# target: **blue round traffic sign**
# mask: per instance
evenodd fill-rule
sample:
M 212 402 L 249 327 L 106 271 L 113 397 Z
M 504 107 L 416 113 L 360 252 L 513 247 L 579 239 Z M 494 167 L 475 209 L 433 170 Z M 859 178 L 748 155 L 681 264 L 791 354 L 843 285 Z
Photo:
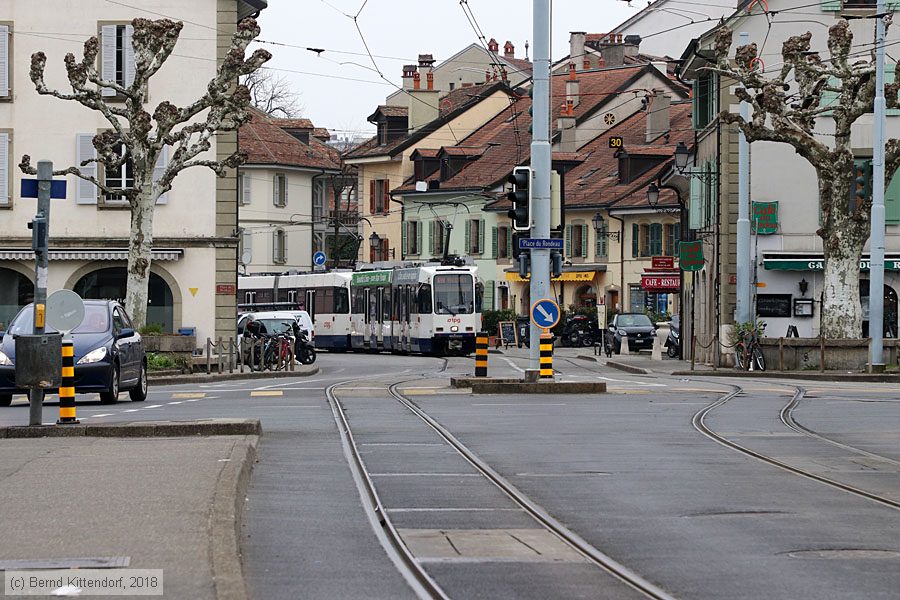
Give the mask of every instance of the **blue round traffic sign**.
M 326 263 L 327 257 L 325 253 L 321 251 L 316 251 L 313 256 L 313 261 L 314 265 L 318 266 L 322 266 Z
M 555 326 L 558 322 L 560 318 L 560 309 L 557 303 L 551 299 L 541 299 L 533 303 L 531 310 L 531 317 L 532 321 L 538 328 L 549 329 Z

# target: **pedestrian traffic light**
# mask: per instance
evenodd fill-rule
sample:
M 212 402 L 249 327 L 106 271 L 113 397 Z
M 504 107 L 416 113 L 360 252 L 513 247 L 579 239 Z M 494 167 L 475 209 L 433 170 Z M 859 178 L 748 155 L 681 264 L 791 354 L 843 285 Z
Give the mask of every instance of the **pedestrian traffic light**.
M 853 179 L 851 187 L 850 210 L 851 213 L 856 212 L 857 208 L 862 205 L 871 198 L 872 192 L 872 165 L 871 161 L 859 161 L 854 164 Z
M 530 267 L 530 251 L 524 250 L 520 252 L 518 259 L 519 274 L 521 279 L 529 279 Z
M 550 254 L 551 272 L 551 278 L 558 278 L 561 276 L 563 269 L 563 256 L 561 252 L 556 250 L 552 250 Z
M 512 189 L 507 196 L 513 207 L 507 212 L 515 231 L 527 231 L 531 230 L 532 171 L 531 167 L 515 167 L 508 180 L 512 185 Z
M 48 225 L 46 217 L 39 214 L 27 224 L 27 227 L 32 230 L 32 250 L 36 252 L 41 252 L 46 251 L 48 244 Z

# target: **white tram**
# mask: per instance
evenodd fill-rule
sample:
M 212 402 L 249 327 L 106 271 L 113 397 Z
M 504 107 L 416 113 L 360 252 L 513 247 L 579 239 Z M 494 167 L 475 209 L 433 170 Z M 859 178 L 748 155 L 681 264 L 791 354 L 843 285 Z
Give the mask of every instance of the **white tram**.
M 247 276 L 239 278 L 239 305 L 242 310 L 307 310 L 314 320 L 317 347 L 335 350 L 389 351 L 437 354 L 467 354 L 474 351 L 476 332 L 480 329 L 482 290 L 475 267 L 434 265 L 367 271 L 338 271 L 318 274 Z

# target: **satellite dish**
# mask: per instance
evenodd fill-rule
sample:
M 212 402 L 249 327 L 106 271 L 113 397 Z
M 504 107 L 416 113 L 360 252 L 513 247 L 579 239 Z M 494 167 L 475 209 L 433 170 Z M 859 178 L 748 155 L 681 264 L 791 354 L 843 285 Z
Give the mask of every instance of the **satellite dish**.
M 249 250 L 244 250 L 240 257 L 240 264 L 244 266 L 248 265 L 252 259 L 252 252 Z
M 83 321 L 85 314 L 84 302 L 78 294 L 68 289 L 62 289 L 55 292 L 48 297 L 46 303 L 46 324 L 65 335 L 79 326 Z

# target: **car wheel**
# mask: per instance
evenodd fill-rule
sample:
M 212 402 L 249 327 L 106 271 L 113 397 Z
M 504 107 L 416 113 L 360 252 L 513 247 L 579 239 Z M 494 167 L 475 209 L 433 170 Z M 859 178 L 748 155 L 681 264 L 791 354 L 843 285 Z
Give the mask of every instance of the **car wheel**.
M 11 405 L 12 399 L 12 394 L 0 394 L 0 407 L 7 407 Z
M 102 404 L 112 404 L 118 402 L 119 386 L 119 370 L 118 365 L 114 365 L 110 385 L 110 389 L 106 392 L 100 392 L 100 398 Z
M 148 386 L 147 374 L 145 365 L 142 364 L 140 368 L 140 372 L 137 385 L 129 391 L 130 399 L 135 402 L 140 402 L 145 400 L 147 396 Z

